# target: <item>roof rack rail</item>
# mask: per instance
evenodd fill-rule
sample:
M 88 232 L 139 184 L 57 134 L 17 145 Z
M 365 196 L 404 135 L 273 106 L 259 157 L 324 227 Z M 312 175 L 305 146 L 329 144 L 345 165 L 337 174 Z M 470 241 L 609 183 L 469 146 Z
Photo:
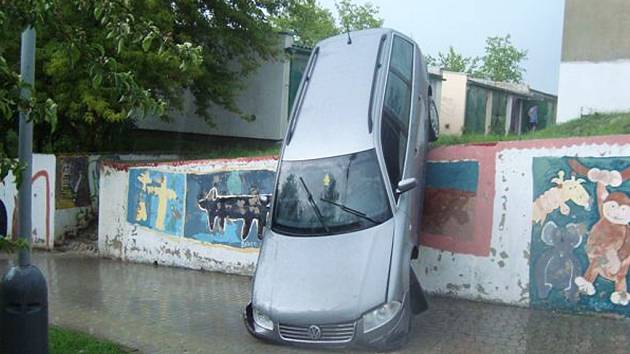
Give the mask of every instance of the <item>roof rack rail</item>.
M 381 56 L 384 43 L 388 35 L 384 34 L 381 37 L 379 44 L 373 75 L 372 85 L 370 95 L 368 113 L 368 127 L 369 133 L 372 133 L 373 125 L 373 121 L 372 112 L 373 108 L 374 94 L 378 73 L 382 65 L 381 60 Z
M 317 59 L 318 59 L 320 47 L 318 45 L 313 51 L 308 63 L 300 86 L 300 90 L 294 103 L 293 108 L 291 114 L 291 118 L 288 130 L 287 136 L 286 145 L 289 145 L 291 141 L 297 121 L 297 118 L 302 106 L 303 101 L 310 82 Z

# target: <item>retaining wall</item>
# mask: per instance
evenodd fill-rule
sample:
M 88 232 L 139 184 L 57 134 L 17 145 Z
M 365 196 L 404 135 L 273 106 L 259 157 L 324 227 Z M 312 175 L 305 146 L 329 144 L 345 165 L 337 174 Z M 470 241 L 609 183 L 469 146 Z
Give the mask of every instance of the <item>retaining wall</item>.
M 420 256 L 414 265 L 424 288 L 429 292 L 523 306 L 584 312 L 590 311 L 630 315 L 630 299 L 626 287 L 630 255 L 630 136 L 610 136 L 441 147 L 434 149 L 429 154 Z M 259 220 L 265 217 L 257 195 L 270 193 L 276 161 L 272 159 L 246 159 L 147 164 L 105 163 L 101 170 L 99 249 L 103 254 L 122 259 L 249 274 L 254 270 L 260 240 L 257 236 Z M 221 214 L 216 207 L 218 201 L 239 206 L 238 211 L 228 215 Z M 602 205 L 619 211 L 600 212 Z
M 31 181 L 32 185 L 32 245 L 37 248 L 52 249 L 54 244 L 55 204 L 55 155 L 33 154 L 32 179 Z M 14 176 L 10 173 L 0 184 L 0 235 L 7 235 L 15 237 L 17 233 L 18 211 L 16 207 L 18 196 Z
M 437 166 L 438 174 L 429 177 L 425 210 L 436 208 L 446 211 L 438 220 L 430 220 L 430 215 L 425 214 L 425 223 L 431 223 L 430 232 L 422 236 L 422 247 L 416 268 L 427 291 L 462 297 L 544 308 L 584 312 L 590 311 L 630 315 L 626 285 L 630 251 L 630 209 L 618 214 L 628 218 L 615 227 L 609 226 L 611 217 L 599 212 L 598 201 L 614 202 L 614 208 L 630 208 L 630 169 L 630 136 L 605 137 L 509 142 L 490 145 L 451 146 L 434 149 L 429 156 L 431 172 Z
M 277 161 L 270 157 L 253 159 L 207 160 L 167 163 L 157 163 L 103 162 L 100 173 L 99 224 L 99 251 L 102 255 L 132 261 L 161 264 L 250 275 L 255 267 L 261 236 L 260 222 L 267 216 L 259 195 L 271 193 Z
M 100 164 L 102 160 L 138 161 L 175 160 L 178 155 L 153 155 L 133 154 L 111 155 L 85 154 L 75 154 L 71 155 L 56 155 L 56 180 L 55 219 L 54 232 L 56 241 L 60 242 L 68 236 L 76 234 L 96 219 L 98 211 L 99 181 Z

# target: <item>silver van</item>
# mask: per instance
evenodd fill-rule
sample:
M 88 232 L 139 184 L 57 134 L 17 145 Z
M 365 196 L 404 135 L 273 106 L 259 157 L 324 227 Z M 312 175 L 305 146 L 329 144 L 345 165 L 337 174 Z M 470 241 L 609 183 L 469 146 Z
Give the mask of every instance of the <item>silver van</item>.
M 427 309 L 425 297 L 409 262 L 418 256 L 418 240 L 424 181 L 424 163 L 429 141 L 437 138 L 438 119 L 432 99 L 425 60 L 413 40 L 391 29 L 370 29 L 332 37 L 319 43 L 312 52 L 293 107 L 290 124 L 284 141 L 262 245 L 254 278 L 251 301 L 244 310 L 245 324 L 250 333 L 258 338 L 274 342 L 324 346 L 366 346 L 378 349 L 394 349 L 404 344 L 410 332 L 412 315 Z

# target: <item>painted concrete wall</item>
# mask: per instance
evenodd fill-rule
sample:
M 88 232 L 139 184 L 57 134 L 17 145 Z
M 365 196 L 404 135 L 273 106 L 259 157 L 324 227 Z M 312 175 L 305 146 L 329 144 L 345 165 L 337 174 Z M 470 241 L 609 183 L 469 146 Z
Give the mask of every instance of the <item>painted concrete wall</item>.
M 54 245 L 55 205 L 55 156 L 51 155 L 33 154 L 32 179 L 32 230 L 31 234 L 33 247 L 48 249 L 52 249 Z M 17 220 L 17 216 L 18 212 L 16 208 L 17 198 L 17 190 L 14 181 L 14 176 L 10 173 L 0 185 L 0 235 L 7 235 L 16 236 Z
M 100 169 L 101 161 L 105 159 L 124 161 L 168 161 L 177 159 L 178 155 L 156 155 L 134 154 L 109 155 L 105 156 L 91 154 L 93 155 L 56 155 L 56 180 L 55 218 L 54 233 L 56 242 L 61 242 L 68 236 L 74 236 L 97 218 Z
M 244 120 L 238 115 L 215 105 L 210 108 L 210 112 L 213 117 L 213 127 L 195 113 L 196 107 L 193 96 L 189 93 L 185 94 L 182 111 L 175 111 L 170 114 L 171 121 L 166 122 L 156 118 L 147 119 L 136 122 L 138 128 L 143 129 L 238 137 L 278 140 L 283 139 L 288 122 L 288 114 L 290 63 L 289 59 L 280 55 L 278 60 L 265 62 L 253 73 L 243 80 L 243 91 L 236 97 L 236 105 L 245 115 L 252 115 L 256 118 L 252 121 Z M 287 35 L 280 35 L 280 50 L 290 47 L 293 39 Z
M 581 0 L 566 0 L 562 54 L 559 82 L 558 122 L 563 122 L 596 112 L 630 111 L 630 91 L 628 83 L 630 78 L 630 42 L 627 37 L 630 32 L 630 3 L 626 0 L 605 0 L 601 1 Z
M 630 316 L 630 296 L 627 289 L 628 271 L 630 264 L 630 147 L 630 136 L 605 137 L 511 142 L 488 145 L 453 146 L 435 149 L 430 154 L 429 174 L 434 168 L 433 177 L 428 177 L 425 209 L 435 209 L 425 214 L 424 227 L 426 233 L 421 236 L 422 249 L 416 267 L 424 288 L 429 291 L 461 297 L 555 310 L 610 313 Z
M 562 62 L 560 68 L 557 122 L 564 122 L 597 112 L 611 112 L 630 111 L 630 58 L 626 60 L 620 60 L 609 62 Z
M 196 269 L 217 270 L 230 273 L 251 274 L 255 266 L 261 238 L 261 223 L 266 219 L 267 211 L 259 196 L 271 194 L 277 161 L 272 158 L 259 158 L 255 159 L 209 160 L 167 163 L 149 163 L 103 162 L 100 173 L 99 224 L 99 252 L 105 256 L 132 261 L 178 266 Z
M 538 140 L 441 147 L 431 150 L 428 159 L 420 257 L 413 265 L 425 291 L 444 295 L 546 309 L 579 312 L 593 312 L 630 316 L 630 295 L 627 288 L 630 263 L 630 136 Z M 99 250 L 103 255 L 128 260 L 245 274 L 253 273 L 260 242 L 259 225 L 267 213 L 260 203 L 260 194 L 271 194 L 276 161 L 272 159 L 240 159 L 161 163 L 137 163 L 107 162 L 101 167 L 99 231 Z
M 450 134 L 461 135 L 463 131 L 465 117 L 466 101 L 467 77 L 465 74 L 446 71 L 443 71 L 443 78 L 446 80 L 442 82 L 441 92 L 440 115 L 440 134 Z

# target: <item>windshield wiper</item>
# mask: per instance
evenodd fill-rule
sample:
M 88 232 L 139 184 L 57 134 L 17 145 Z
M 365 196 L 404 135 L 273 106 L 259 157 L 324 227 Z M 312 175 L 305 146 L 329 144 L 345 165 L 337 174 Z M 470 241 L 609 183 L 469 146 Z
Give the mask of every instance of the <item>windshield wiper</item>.
M 337 203 L 333 201 L 322 198 L 319 199 L 322 201 L 331 204 L 338 207 L 344 211 L 369 221 L 375 224 L 378 224 L 378 222 L 372 218 L 368 216 L 367 215 L 366 213 L 353 209 L 342 204 Z
M 309 203 L 313 209 L 319 221 L 320 222 L 327 233 L 330 233 L 330 231 L 323 219 L 323 217 L 318 207 L 315 202 L 311 193 L 307 186 L 302 177 L 299 177 L 302 184 L 308 196 L 308 199 Z

